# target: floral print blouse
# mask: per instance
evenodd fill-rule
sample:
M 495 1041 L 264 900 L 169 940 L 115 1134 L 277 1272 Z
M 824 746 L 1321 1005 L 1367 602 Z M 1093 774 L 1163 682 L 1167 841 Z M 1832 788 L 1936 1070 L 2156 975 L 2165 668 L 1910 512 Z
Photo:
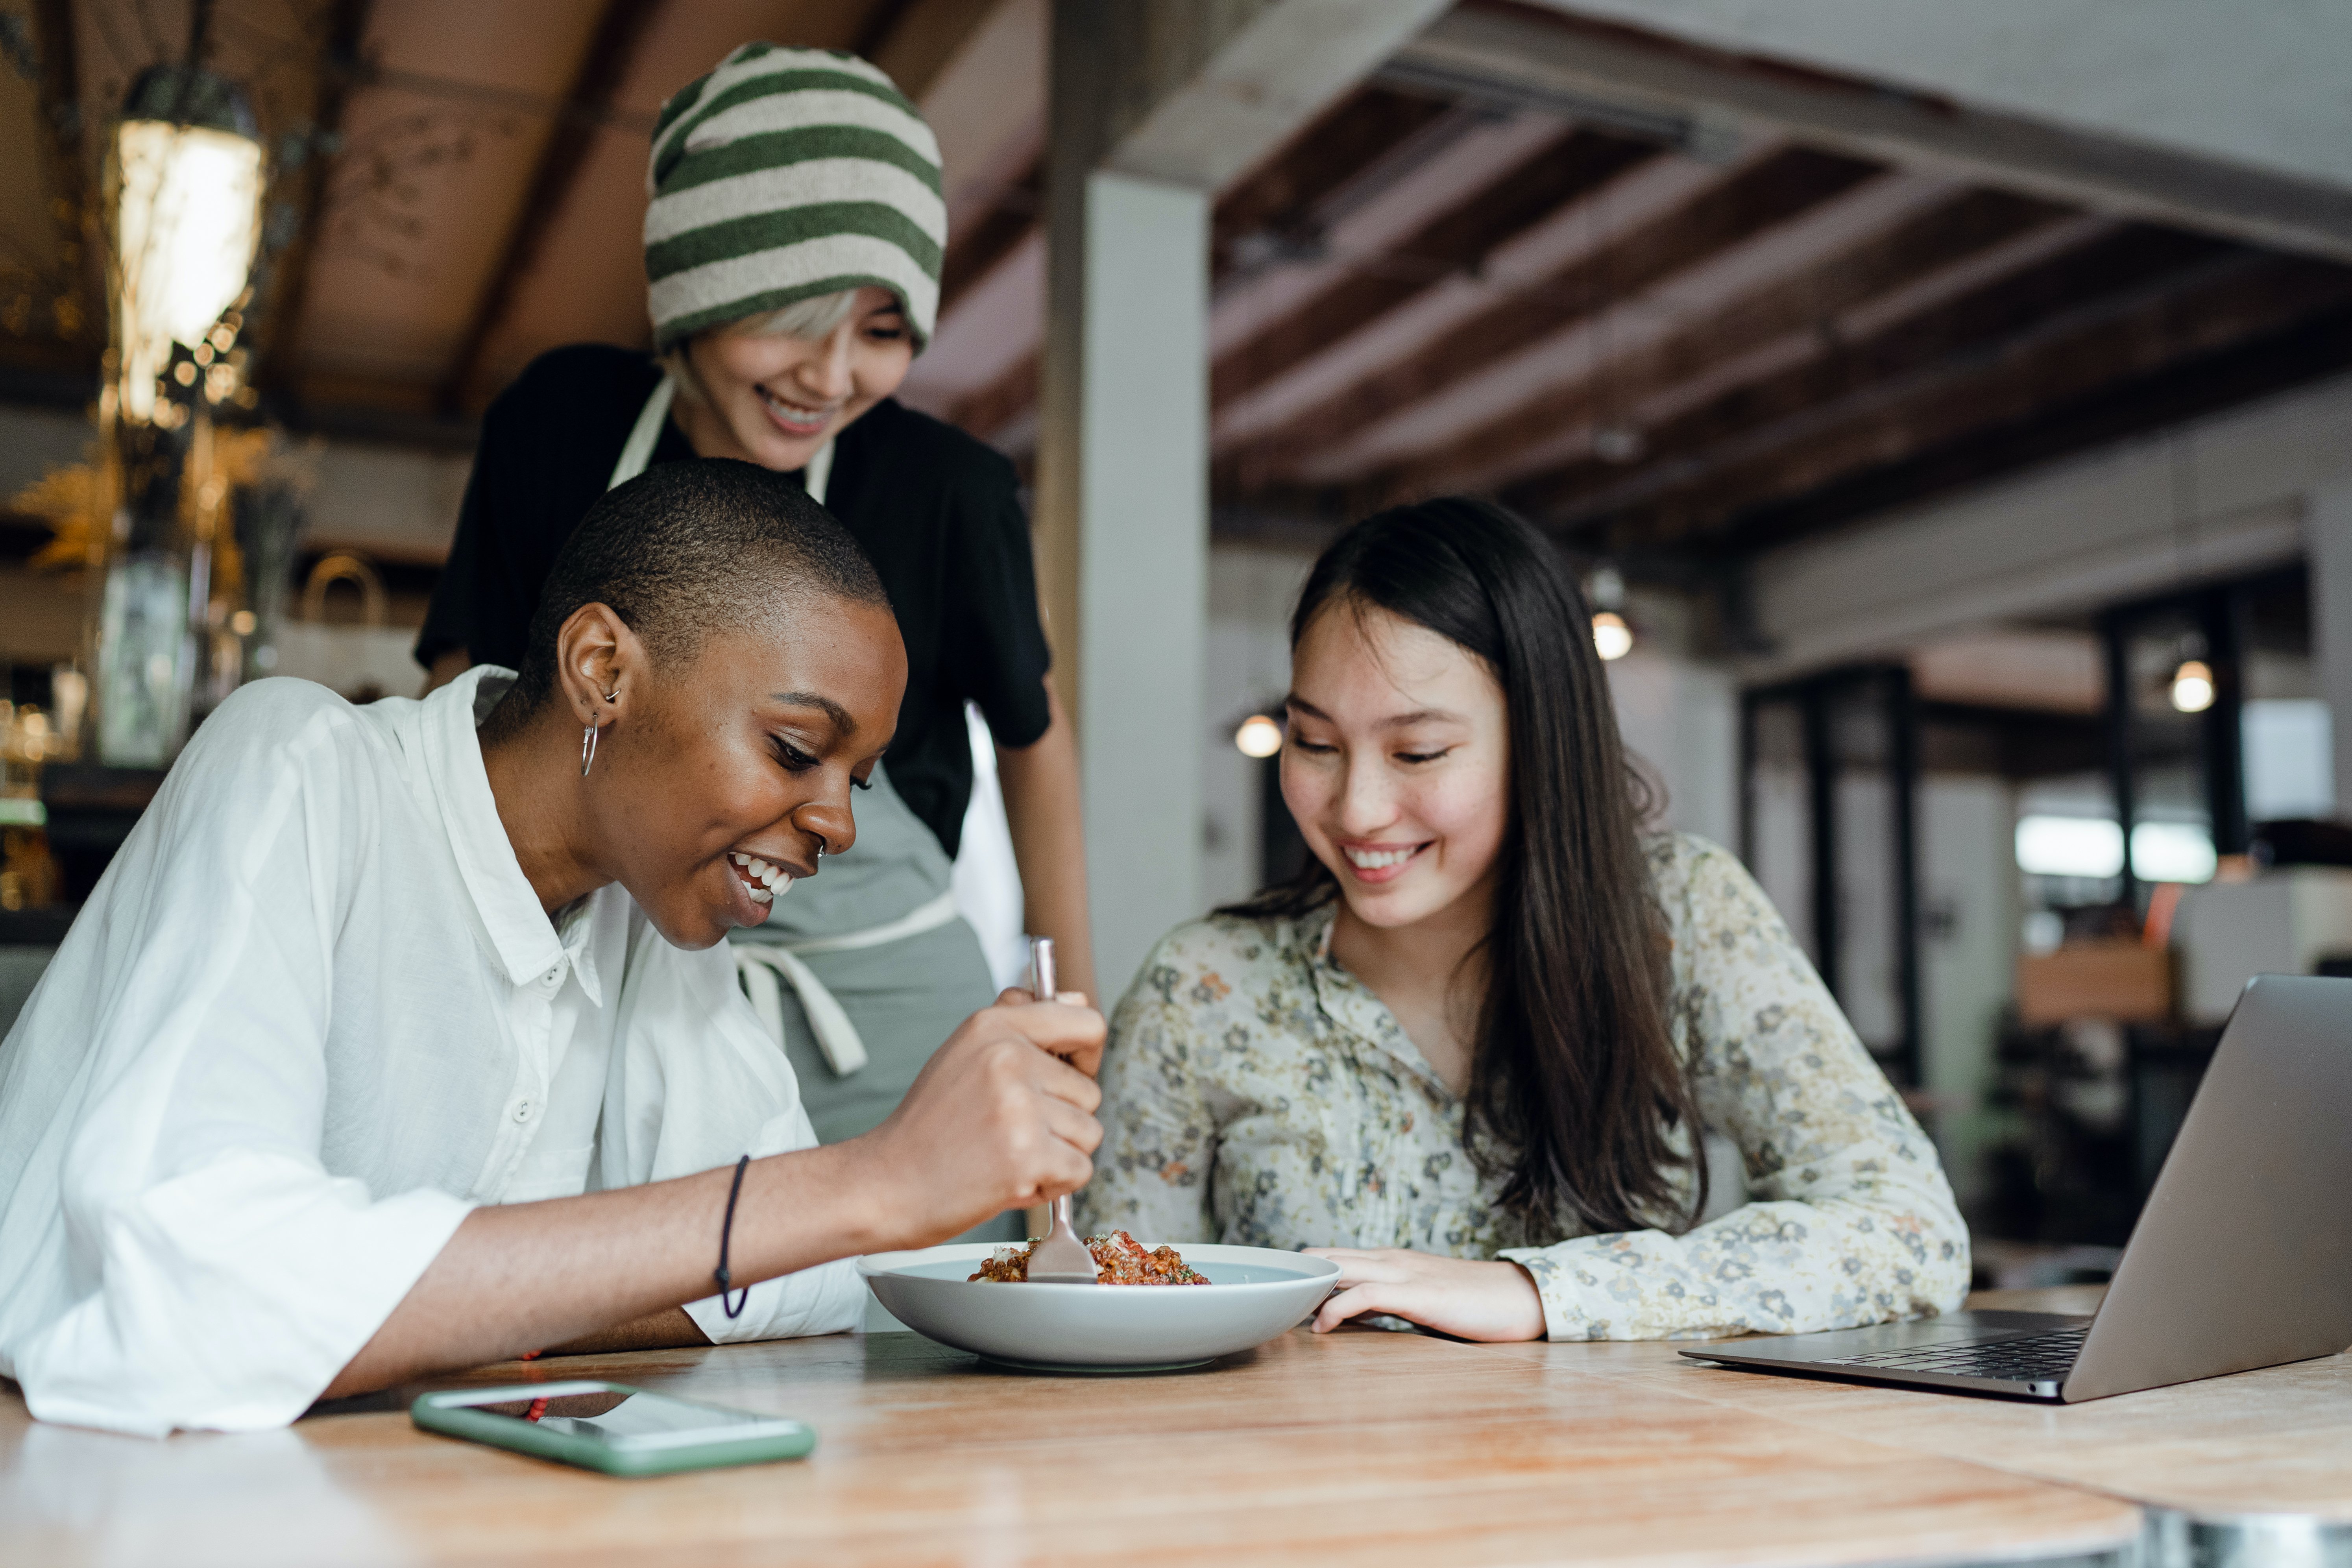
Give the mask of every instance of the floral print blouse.
M 1691 1230 L 1586 1234 L 1571 1221 L 1548 1236 L 1514 1235 L 1463 1148 L 1464 1106 L 1429 1067 L 1383 1003 L 1328 955 L 1333 906 L 1296 921 L 1212 917 L 1179 928 L 1158 945 L 1116 1013 L 1102 1071 L 1106 1139 L 1078 1206 L 1087 1234 L 1121 1226 L 1151 1243 L 1212 1240 L 1274 1247 L 1397 1247 L 1522 1263 L 1536 1279 L 1552 1340 L 1708 1337 L 1741 1331 L 1791 1332 L 1864 1324 L 1955 1308 L 1969 1284 L 1969 1239 L 1933 1147 L 1865 1049 L 1760 889 L 1728 852 L 1690 835 L 1664 835 L 1646 845 L 1655 892 L 1672 936 L 1670 1024 L 1706 1125 L 1738 1146 L 1750 1202 Z

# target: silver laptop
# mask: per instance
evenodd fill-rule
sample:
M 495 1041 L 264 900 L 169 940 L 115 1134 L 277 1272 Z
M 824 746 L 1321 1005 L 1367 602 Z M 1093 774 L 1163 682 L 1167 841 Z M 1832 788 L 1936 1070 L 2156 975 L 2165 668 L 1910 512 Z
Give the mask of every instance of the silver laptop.
M 2007 1311 L 1967 1311 L 1868 1328 L 1713 1342 L 1682 1354 L 1728 1367 L 2070 1403 L 2333 1354 L 2352 1345 L 2352 980 L 2263 975 L 2243 991 L 2095 1317 L 2086 1318 Z

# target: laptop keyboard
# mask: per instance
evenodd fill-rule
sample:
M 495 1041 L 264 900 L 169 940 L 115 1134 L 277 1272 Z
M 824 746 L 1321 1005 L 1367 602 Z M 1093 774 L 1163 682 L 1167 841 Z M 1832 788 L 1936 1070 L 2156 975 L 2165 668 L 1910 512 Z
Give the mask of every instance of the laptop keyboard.
M 1828 1363 L 2011 1381 L 2032 1382 L 2063 1379 L 2078 1357 L 2088 1331 L 2087 1327 L 2062 1330 L 2034 1336 L 1991 1342 L 1963 1342 L 1841 1358 Z

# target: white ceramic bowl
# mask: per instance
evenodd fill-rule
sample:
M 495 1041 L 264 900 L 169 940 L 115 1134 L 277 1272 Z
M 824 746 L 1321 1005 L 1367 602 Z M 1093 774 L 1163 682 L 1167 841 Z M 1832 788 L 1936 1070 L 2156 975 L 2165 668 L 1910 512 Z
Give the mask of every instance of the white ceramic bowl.
M 1195 1365 L 1262 1344 L 1307 1319 L 1331 1291 L 1340 1271 L 1334 1262 L 1293 1252 L 1204 1243 L 1178 1244 L 1184 1260 L 1213 1281 L 1209 1286 L 1123 1287 L 987 1282 L 967 1279 L 995 1247 L 982 1242 L 861 1257 L 858 1268 L 883 1306 L 909 1328 L 938 1342 L 1007 1365 L 1046 1371 L 1162 1370 Z

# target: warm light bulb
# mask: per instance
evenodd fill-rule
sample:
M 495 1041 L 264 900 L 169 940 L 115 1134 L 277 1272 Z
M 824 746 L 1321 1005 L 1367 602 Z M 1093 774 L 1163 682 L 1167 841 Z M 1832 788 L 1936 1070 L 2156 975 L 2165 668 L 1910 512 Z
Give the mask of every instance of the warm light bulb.
M 1600 658 L 1604 660 L 1616 660 L 1630 652 L 1633 644 L 1633 631 L 1622 616 L 1612 611 L 1601 611 L 1592 616 L 1591 628 L 1594 644 Z
M 1284 739 L 1281 725 L 1265 714 L 1254 714 L 1243 721 L 1234 734 L 1234 744 L 1245 755 L 1257 760 L 1271 757 L 1281 750 Z
M 2182 662 L 2174 674 L 2170 689 L 2170 700 L 2174 708 L 2184 714 L 2203 712 L 2211 707 L 2216 694 L 2211 670 L 2202 660 L 2189 659 Z
M 257 142 L 236 132 L 134 118 L 121 124 L 117 142 L 121 181 L 117 228 L 122 335 L 124 409 L 134 419 L 146 420 L 153 412 L 156 380 L 169 363 L 173 342 L 193 347 L 206 341 L 221 316 L 243 294 L 259 236 L 263 152 Z M 194 380 L 194 371 L 184 364 L 183 385 Z

